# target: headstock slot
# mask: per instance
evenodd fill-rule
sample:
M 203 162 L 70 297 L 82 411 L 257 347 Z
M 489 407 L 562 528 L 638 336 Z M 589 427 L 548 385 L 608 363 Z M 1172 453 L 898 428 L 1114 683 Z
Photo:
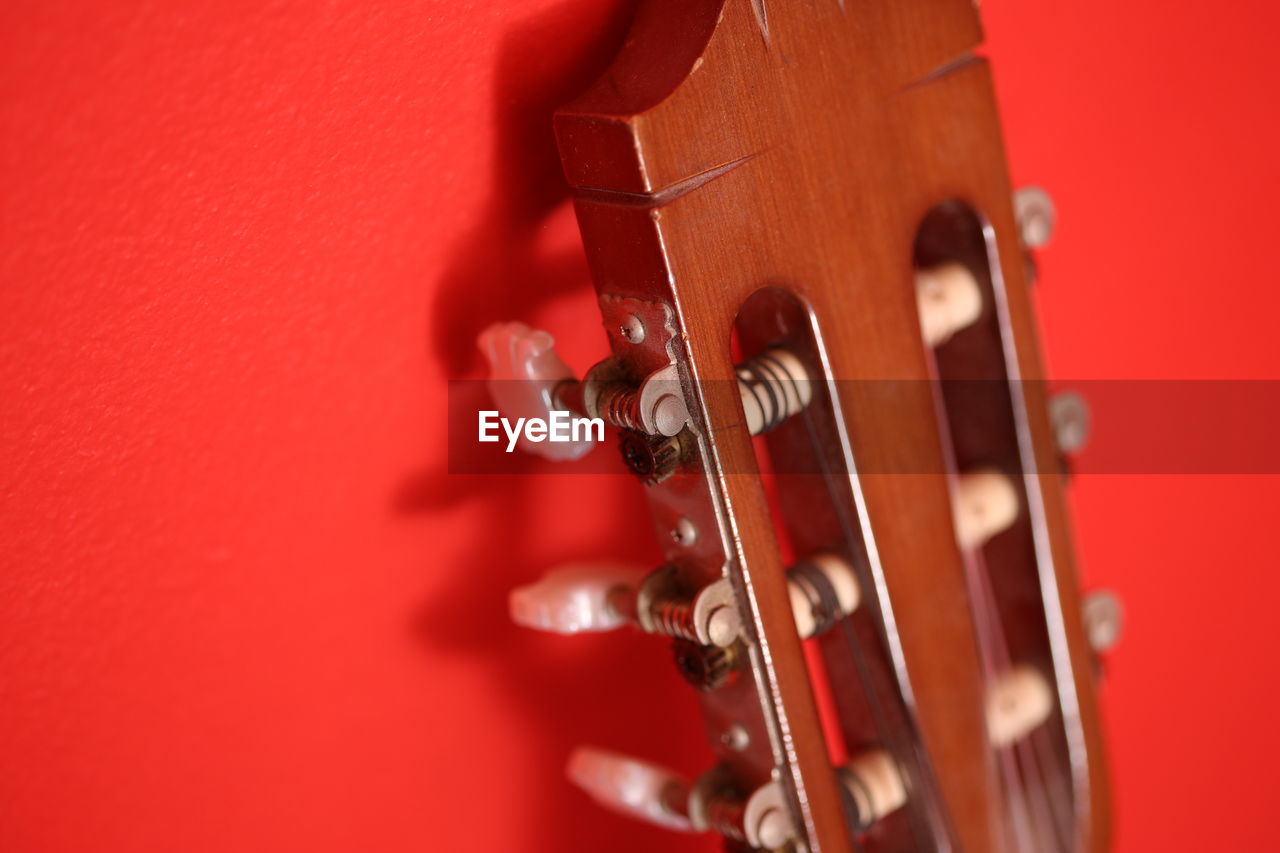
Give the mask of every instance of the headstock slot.
M 851 756 L 877 749 L 888 750 L 903 773 L 908 793 L 906 806 L 875 822 L 860 837 L 876 851 L 908 851 L 939 848 L 950 834 L 937 800 L 936 786 L 888 650 L 880 598 L 872 577 L 856 503 L 849 487 L 850 465 L 839 449 L 843 445 L 819 336 L 818 321 L 809 307 L 792 291 L 778 285 L 756 290 L 741 306 L 734 328 L 742 360 L 778 347 L 799 357 L 813 378 L 813 398 L 804 411 L 753 440 L 760 471 L 776 496 L 772 504 L 778 536 L 792 560 L 822 552 L 840 552 L 855 569 L 863 600 L 854 612 L 809 641 L 819 653 L 808 660 L 822 669 L 810 678 L 827 682 L 834 707 L 836 749 L 831 750 L 833 765 L 844 765 Z
M 1054 644 L 1065 644 L 1065 638 L 1053 636 L 1042 581 L 1054 571 L 1040 563 L 1053 557 L 1037 547 L 1037 528 L 1046 526 L 1037 500 L 1041 476 L 1053 481 L 1059 471 L 1027 469 L 1027 459 L 1035 459 L 1026 422 L 1026 388 L 1009 364 L 1017 362 L 1006 336 L 1007 313 L 994 232 L 976 210 L 960 201 L 947 201 L 933 207 L 920 225 L 912 259 L 917 269 L 928 269 L 958 262 L 971 272 L 981 292 L 982 310 L 975 321 L 932 350 L 943 437 L 952 474 L 983 470 L 1001 472 L 1016 489 L 1019 510 L 1011 525 L 965 553 L 977 634 L 990 686 L 999 674 L 1020 663 L 1044 674 L 1050 685 L 1073 681 L 1070 666 L 1062 673 L 1054 657 Z M 1024 737 L 1004 747 L 994 745 L 1007 803 L 1005 838 L 1014 849 L 1033 849 L 1072 850 L 1078 847 L 1070 741 L 1080 736 L 1069 728 L 1080 724 L 1064 711 L 1064 698 L 1057 690 L 1049 717 Z M 1039 398 L 1042 390 L 1036 382 L 1033 397 Z M 1075 700 L 1067 695 L 1065 705 L 1069 709 Z

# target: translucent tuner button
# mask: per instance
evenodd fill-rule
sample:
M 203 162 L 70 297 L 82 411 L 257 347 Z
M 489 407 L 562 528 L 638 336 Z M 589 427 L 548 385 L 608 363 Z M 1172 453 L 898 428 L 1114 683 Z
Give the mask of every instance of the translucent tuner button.
M 963 548 L 970 549 L 982 546 L 987 540 L 1011 526 L 1017 518 L 1020 504 L 1016 488 L 1010 478 L 995 470 L 985 469 L 961 475 L 956 490 L 954 506 L 954 520 L 958 541 Z
M 945 343 L 957 332 L 975 322 L 982 312 L 982 295 L 980 286 L 968 268 L 959 263 L 947 263 L 940 266 L 916 270 L 915 277 L 919 315 L 923 337 L 928 346 L 936 347 Z
M 551 572 L 535 583 L 512 590 L 509 596 L 509 609 L 512 620 L 520 626 L 561 634 L 610 631 L 633 621 L 634 597 L 642 572 L 629 567 L 605 564 L 579 564 L 564 567 Z
M 560 358 L 554 348 L 554 339 L 548 332 L 533 329 L 519 322 L 493 324 L 478 336 L 477 344 L 489 363 L 490 373 L 488 384 L 490 395 L 502 416 L 513 421 L 517 419 L 538 419 L 550 423 L 552 411 L 565 411 L 555 400 L 556 387 L 574 377 L 572 371 Z M 517 443 L 523 451 L 549 459 L 559 461 L 578 459 L 595 446 L 594 442 L 586 438 L 576 441 L 530 441 L 523 432 Z
M 688 816 L 689 785 L 671 770 L 630 757 L 590 747 L 580 747 L 571 754 L 565 772 L 571 781 L 604 807 L 621 814 L 669 829 L 692 832 L 694 828 Z

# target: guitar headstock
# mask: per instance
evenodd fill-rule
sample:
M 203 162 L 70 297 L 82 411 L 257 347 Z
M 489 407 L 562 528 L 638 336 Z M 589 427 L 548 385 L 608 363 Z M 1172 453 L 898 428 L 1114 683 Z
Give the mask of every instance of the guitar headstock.
M 674 828 L 716 831 L 746 848 L 842 853 L 854 850 L 1101 850 L 1108 841 L 1108 809 L 1089 649 L 1067 534 L 1061 461 L 1043 385 L 1028 289 L 1027 249 L 1042 242 L 1051 211 L 1042 195 L 1023 194 L 1015 211 L 987 62 L 972 53 L 982 35 L 971 0 L 860 4 L 834 0 L 652 0 L 642 5 L 624 51 L 596 87 L 555 115 L 556 129 L 613 355 L 577 383 L 559 365 L 532 371 L 542 403 L 603 419 L 623 431 L 623 456 L 644 482 L 665 563 L 649 573 L 576 570 L 515 594 L 512 609 L 524 624 L 568 632 L 629 625 L 675 638 L 678 663 L 700 694 L 715 762 L 699 780 L 680 780 L 660 768 L 592 750 L 576 754 L 570 772 L 580 784 L 613 806 Z M 507 328 L 494 348 L 546 350 L 525 330 Z

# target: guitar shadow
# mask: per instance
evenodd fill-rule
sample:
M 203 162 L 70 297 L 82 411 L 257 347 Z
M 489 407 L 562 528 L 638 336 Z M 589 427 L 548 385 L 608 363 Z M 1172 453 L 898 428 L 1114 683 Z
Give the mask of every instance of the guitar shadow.
M 677 677 L 660 643 L 632 632 L 573 638 L 545 636 L 511 625 L 505 608 L 508 589 L 531 581 L 557 561 L 595 557 L 649 564 L 656 555 L 642 491 L 629 476 L 557 474 L 553 464 L 513 453 L 511 474 L 466 475 L 431 469 L 408 476 L 392 499 L 396 514 L 431 521 L 465 505 L 482 516 L 481 529 L 493 532 L 471 546 L 466 562 L 449 564 L 447 581 L 418 607 L 409 626 L 415 641 L 432 654 L 466 658 L 468 666 L 486 670 L 501 687 L 508 714 L 514 709 L 537 735 L 538 745 L 528 752 L 543 783 L 522 793 L 520 814 L 536 816 L 522 832 L 529 853 L 601 850 L 707 850 L 707 839 L 679 837 L 605 813 L 563 782 L 562 768 L 569 751 L 578 743 L 593 743 L 664 760 L 691 771 L 706 751 L 700 730 L 697 724 L 669 727 L 655 723 L 669 716 L 697 720 L 697 701 Z M 578 238 L 561 247 L 548 244 L 548 230 L 566 225 L 569 191 L 561 172 L 550 116 L 600 76 L 620 47 L 634 12 L 635 0 L 618 2 L 602 17 L 600 0 L 573 0 L 512 28 L 500 44 L 494 103 L 499 149 L 490 194 L 478 226 L 456 243 L 435 286 L 428 331 L 429 354 L 449 377 L 482 375 L 474 340 L 483 328 L 502 319 L 531 321 L 550 304 L 592 288 Z M 558 539 L 572 525 L 571 547 L 548 547 L 548 519 Z M 584 33 L 583 19 L 600 22 L 597 31 Z M 440 572 L 440 563 L 426 563 L 424 573 Z M 693 768 L 677 759 L 692 755 Z M 565 45 L 586 45 L 575 53 Z

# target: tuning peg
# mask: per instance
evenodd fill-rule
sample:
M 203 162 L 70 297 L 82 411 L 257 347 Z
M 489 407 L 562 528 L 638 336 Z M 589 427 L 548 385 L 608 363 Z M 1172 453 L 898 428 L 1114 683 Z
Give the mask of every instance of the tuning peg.
M 1107 652 L 1116 646 L 1121 636 L 1124 620 L 1124 607 L 1118 595 L 1109 589 L 1100 589 L 1090 592 L 1085 596 L 1083 604 L 1083 616 L 1087 638 L 1092 650 L 1099 654 Z
M 566 634 L 609 631 L 634 621 L 635 592 L 643 573 L 632 568 L 611 564 L 573 564 L 551 572 L 536 583 L 514 589 L 509 596 L 509 607 L 512 620 L 522 626 L 553 633 Z
M 514 589 L 509 596 L 510 617 L 521 626 L 561 634 L 608 631 L 630 624 L 647 632 L 666 635 L 709 646 L 726 647 L 737 641 L 742 629 L 731 583 L 723 577 L 691 595 L 684 591 L 673 566 L 665 566 L 647 574 L 634 568 L 607 563 L 569 565 L 550 572 L 538 582 Z M 853 568 L 844 558 L 822 552 L 796 564 L 788 572 L 789 595 L 798 632 L 805 639 L 823 632 L 857 608 L 862 594 Z
M 511 322 L 492 325 L 479 335 L 476 343 L 489 362 L 490 374 L 488 384 L 490 395 L 504 417 L 551 423 L 553 413 L 575 410 L 565 398 L 578 386 L 572 371 L 560 358 L 554 348 L 554 339 L 548 332 L 533 329 L 521 323 Z M 575 441 L 530 441 L 526 433 L 522 433 L 517 444 L 524 451 L 556 461 L 566 461 L 580 458 L 596 445 L 588 438 Z
M 509 596 L 510 615 L 517 625 L 562 634 L 608 631 L 629 624 L 644 631 L 713 646 L 726 647 L 737 641 L 741 628 L 732 588 L 727 578 L 721 578 L 691 595 L 683 591 L 674 567 L 667 565 L 647 574 L 635 569 L 607 563 L 603 564 L 576 564 L 552 571 L 539 582 L 513 590 Z
M 1013 199 L 1015 216 L 1022 245 L 1027 249 L 1035 249 L 1044 246 L 1051 239 L 1056 223 L 1056 206 L 1047 192 L 1042 188 L 1035 186 L 1026 186 L 1015 191 Z
M 566 767 L 567 778 L 601 805 L 615 812 L 665 828 L 688 832 L 696 831 L 689 815 L 690 785 L 673 771 L 638 759 L 591 747 L 579 747 L 571 755 Z
M 1064 390 L 1051 395 L 1048 403 L 1050 420 L 1054 432 L 1055 442 L 1060 454 L 1073 454 L 1082 449 L 1088 441 L 1091 424 L 1091 414 L 1089 404 L 1079 393 L 1069 390 Z
M 658 826 L 684 832 L 716 832 L 728 838 L 745 839 L 753 848 L 771 850 L 784 847 L 796 835 L 781 786 L 776 780 L 766 783 L 745 798 L 731 771 L 723 765 L 714 767 L 691 784 L 674 771 L 639 759 L 591 747 L 580 747 L 571 754 L 566 770 L 569 779 L 602 806 L 614 812 Z

